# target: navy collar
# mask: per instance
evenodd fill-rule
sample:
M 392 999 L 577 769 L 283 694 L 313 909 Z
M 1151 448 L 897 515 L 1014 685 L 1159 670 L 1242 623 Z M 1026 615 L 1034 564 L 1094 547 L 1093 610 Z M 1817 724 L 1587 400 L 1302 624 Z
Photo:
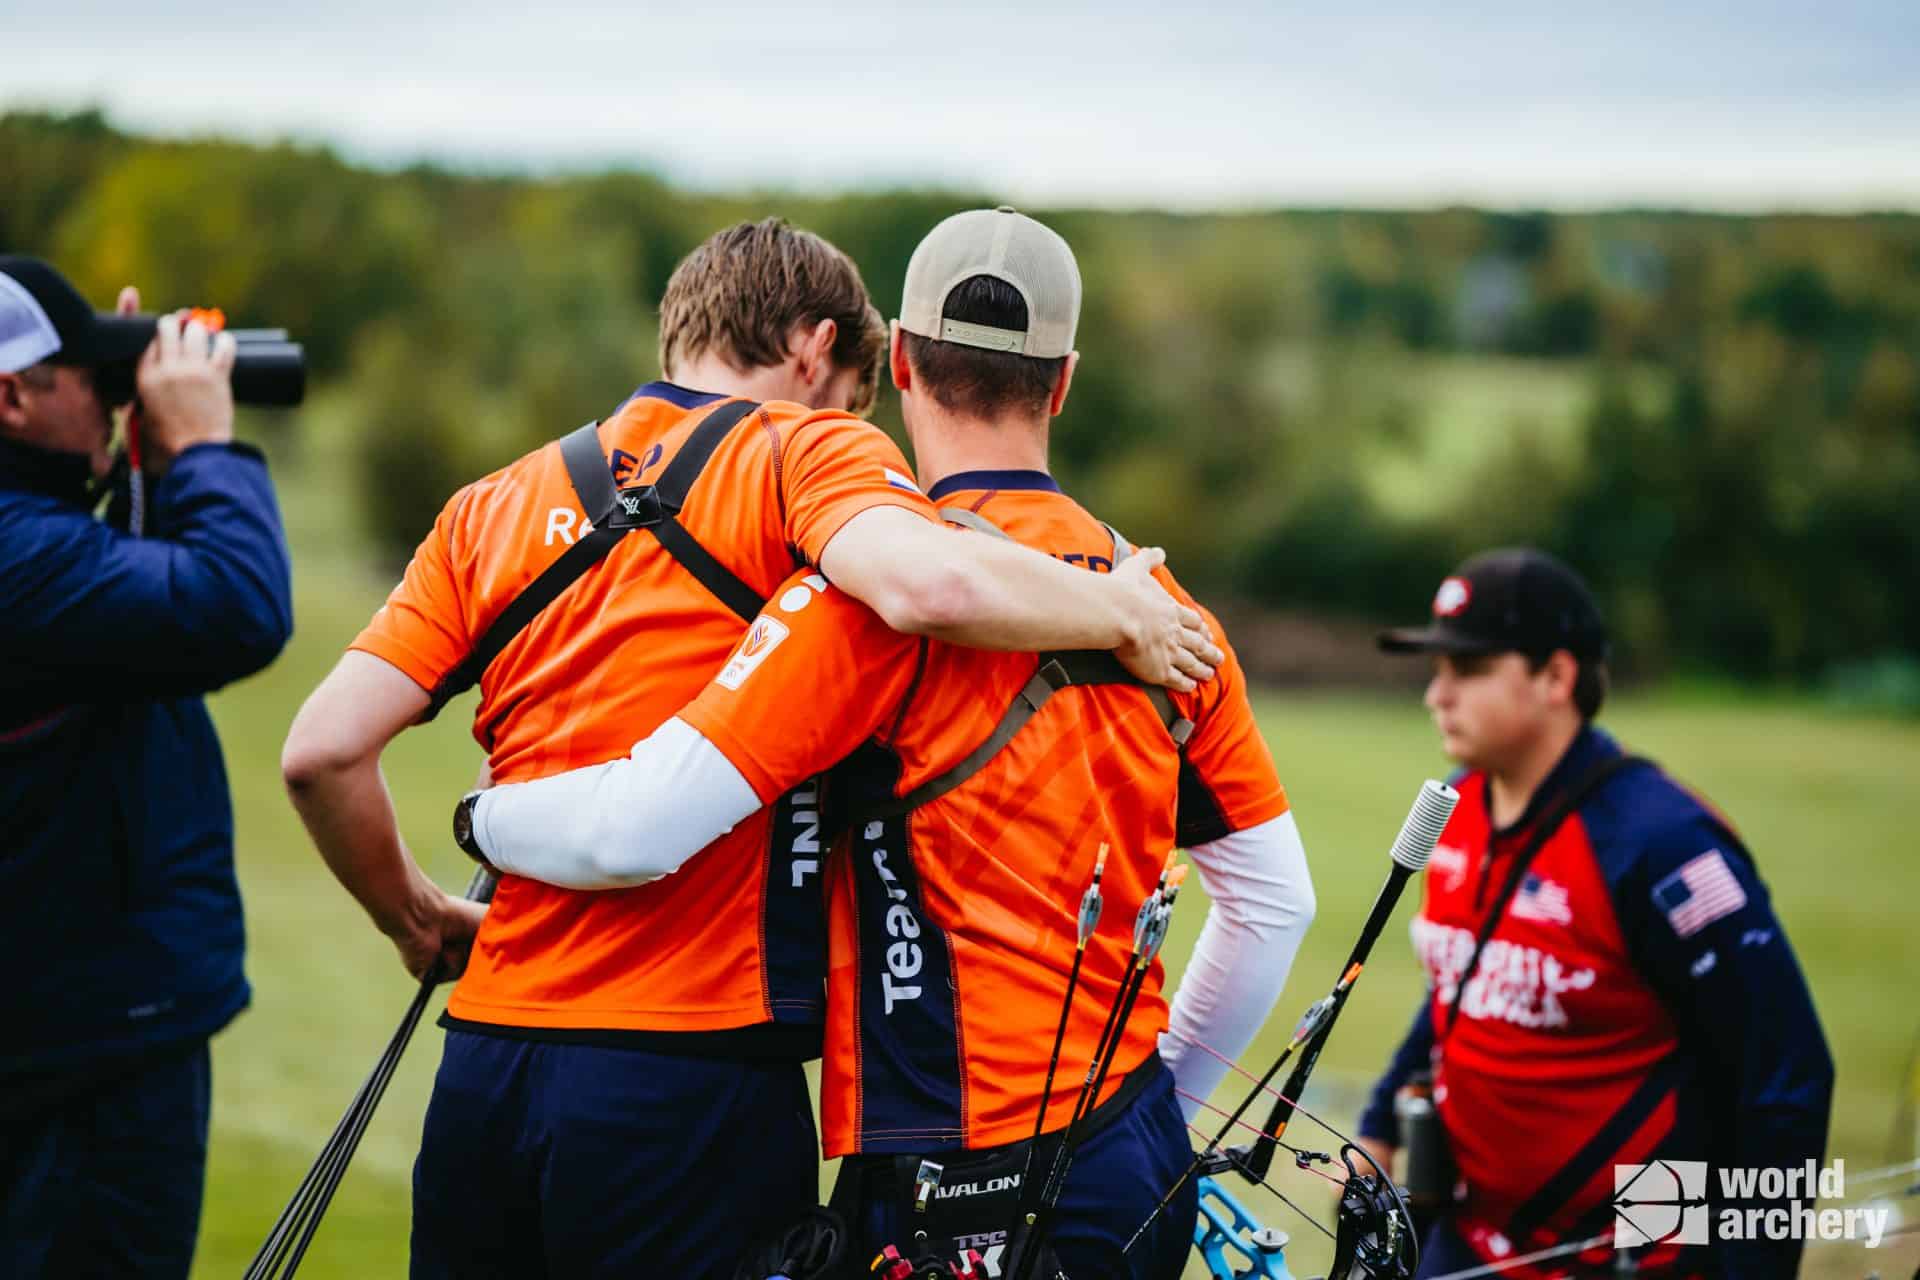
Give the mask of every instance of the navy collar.
M 48 450 L 0 439 L 0 487 L 29 491 L 85 507 L 93 480 L 90 458 L 84 454 Z
M 731 398 L 723 394 L 698 391 L 664 380 L 653 380 L 636 389 L 628 400 L 643 397 L 662 399 L 682 409 L 693 409 Z
M 1618 743 L 1606 732 L 1589 723 L 1583 726 L 1554 767 L 1537 788 L 1519 819 L 1508 827 L 1496 829 L 1493 834 L 1503 837 L 1527 829 L 1556 798 L 1606 759 L 1622 753 Z M 1486 800 L 1490 820 L 1491 795 L 1489 783 Z
M 934 502 L 955 491 L 1001 490 L 1024 490 L 1060 493 L 1060 487 L 1051 475 L 1043 471 L 1024 469 L 991 469 L 960 472 L 946 476 L 927 490 L 927 497 Z

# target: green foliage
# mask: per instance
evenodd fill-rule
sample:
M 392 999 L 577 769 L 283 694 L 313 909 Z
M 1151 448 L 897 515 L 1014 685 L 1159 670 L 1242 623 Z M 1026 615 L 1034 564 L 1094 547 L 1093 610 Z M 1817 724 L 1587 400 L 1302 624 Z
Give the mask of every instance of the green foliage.
M 5 199 L 0 200 L 0 246 L 31 248 L 43 242 L 42 236 L 70 209 L 83 200 L 97 175 L 132 145 L 113 130 L 99 111 L 87 111 L 69 115 L 28 112 L 0 113 L 0 184 L 4 184 Z
M 1137 541 L 1164 544 L 1195 588 L 1268 605 L 1380 619 L 1416 614 L 1440 571 L 1476 546 L 1532 539 L 1567 554 L 1605 594 L 1629 667 L 1685 666 L 1765 679 L 1805 679 L 1838 664 L 1920 649 L 1920 217 L 1733 217 L 1641 211 L 1580 215 L 1447 209 L 1427 212 L 1046 213 L 1076 247 L 1085 283 L 1080 369 L 1052 445 L 1062 483 Z M 151 140 L 119 133 L 99 114 L 0 114 L 0 248 L 54 256 L 99 300 L 136 281 L 150 306 L 220 304 L 238 324 L 289 326 L 308 345 L 317 382 L 350 408 L 360 505 L 383 559 L 401 562 L 454 488 L 613 405 L 655 369 L 656 304 L 676 261 L 726 222 L 778 212 L 847 248 L 890 315 L 913 247 L 934 221 L 993 196 L 931 190 L 822 196 L 693 194 L 633 172 L 550 179 L 468 175 L 426 166 L 375 173 L 315 147 Z M 876 420 L 899 434 L 897 404 L 884 395 Z

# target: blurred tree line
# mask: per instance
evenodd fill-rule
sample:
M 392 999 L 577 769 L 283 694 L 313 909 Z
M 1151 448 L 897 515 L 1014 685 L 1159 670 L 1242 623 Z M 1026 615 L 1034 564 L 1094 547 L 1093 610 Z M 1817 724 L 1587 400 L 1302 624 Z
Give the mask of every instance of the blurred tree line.
M 1203 593 L 1292 610 L 1375 620 L 1416 617 L 1444 570 L 1473 548 L 1525 539 L 1564 554 L 1604 595 L 1627 665 L 1796 680 L 1920 658 L 1920 216 L 1721 216 L 1646 210 L 1569 216 L 1450 208 L 1417 212 L 1303 211 L 1210 215 L 1035 210 L 1074 244 L 1086 283 L 1079 375 L 1054 437 L 1055 468 L 1071 492 L 1138 541 L 1164 543 L 1183 579 Z M 857 259 L 884 314 L 895 311 L 908 254 L 927 228 L 953 210 L 997 201 L 990 193 L 894 192 L 818 197 L 692 194 L 630 171 L 551 179 L 356 167 L 325 148 L 153 140 L 121 132 L 96 112 L 0 114 L 0 248 L 54 258 L 99 301 L 135 281 L 150 305 L 219 304 L 239 323 L 285 325 L 307 344 L 316 382 L 353 404 L 362 510 L 381 551 L 401 561 L 453 488 L 612 406 L 656 370 L 656 303 L 677 260 L 719 225 L 772 212 L 826 235 Z M 897 405 L 884 398 L 877 419 L 897 433 Z

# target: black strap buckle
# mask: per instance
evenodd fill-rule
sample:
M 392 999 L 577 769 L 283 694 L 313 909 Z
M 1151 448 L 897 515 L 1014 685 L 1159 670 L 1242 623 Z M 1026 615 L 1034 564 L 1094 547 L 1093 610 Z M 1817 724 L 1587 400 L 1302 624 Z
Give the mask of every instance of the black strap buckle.
M 617 490 L 614 505 L 608 517 L 607 528 L 616 529 L 649 528 L 659 525 L 668 514 L 654 484 Z

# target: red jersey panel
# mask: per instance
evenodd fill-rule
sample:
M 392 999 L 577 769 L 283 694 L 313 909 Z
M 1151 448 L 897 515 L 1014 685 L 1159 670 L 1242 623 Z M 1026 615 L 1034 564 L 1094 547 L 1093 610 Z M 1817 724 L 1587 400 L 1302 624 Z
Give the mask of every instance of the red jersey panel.
M 777 991 L 781 966 L 769 950 L 771 813 L 763 810 L 703 852 L 703 871 L 616 892 L 578 892 L 504 876 L 448 1009 L 457 1019 L 521 1027 L 683 1031 L 730 1029 L 776 1020 L 818 1018 L 820 988 Z M 498 781 L 525 781 L 621 757 L 711 680 L 742 636 L 743 623 L 645 532 L 636 530 L 515 638 L 483 675 L 473 730 Z M 895 505 L 931 515 L 925 498 L 894 480 L 907 466 L 896 446 L 875 427 L 842 414 L 771 402 L 729 432 L 692 488 L 679 520 L 696 539 L 755 591 L 769 595 L 795 568 L 796 554 L 813 561 L 848 518 L 872 506 Z M 587 528 L 556 445 L 550 445 L 455 493 L 387 603 L 352 646 L 382 657 L 429 690 L 464 657 L 489 623 Z M 653 481 L 720 398 L 651 383 L 600 427 L 616 482 L 626 487 Z
M 1478 930 L 1507 874 L 1508 860 L 1532 835 L 1524 829 L 1493 836 L 1482 774 L 1461 780 L 1462 798 L 1430 861 L 1424 903 L 1412 926 L 1415 948 L 1431 983 L 1433 1027 L 1444 1038 L 1436 1058 L 1435 1099 L 1458 1167 L 1471 1192 L 1458 1217 L 1462 1233 L 1474 1242 L 1477 1223 L 1512 1224 L 1537 1196 L 1616 1115 L 1637 1116 L 1629 1131 L 1617 1134 L 1615 1152 L 1582 1186 L 1564 1188 L 1546 1224 L 1566 1228 L 1604 1210 L 1614 1193 L 1612 1164 L 1643 1162 L 1653 1155 L 1676 1121 L 1671 1085 L 1647 1107 L 1627 1106 L 1672 1058 L 1679 1041 L 1674 1020 L 1633 962 L 1598 861 L 1578 814 L 1567 819 L 1536 856 L 1462 993 L 1458 988 Z M 1499 1257 L 1501 1242 L 1478 1241 L 1486 1256 Z M 1450 1034 L 1444 1030 L 1456 999 L 1461 1008 Z M 1449 1088 L 1455 1074 L 1472 1082 L 1471 1087 Z

